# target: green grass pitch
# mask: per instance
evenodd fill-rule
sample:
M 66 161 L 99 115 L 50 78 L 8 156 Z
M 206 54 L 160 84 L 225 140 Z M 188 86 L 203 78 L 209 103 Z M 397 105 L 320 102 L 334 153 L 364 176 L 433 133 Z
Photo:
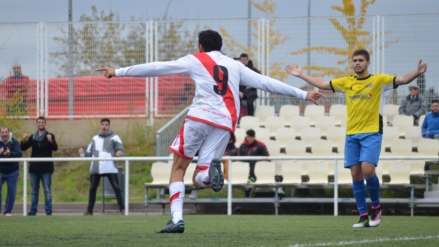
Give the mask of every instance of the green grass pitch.
M 219 215 L 191 215 L 185 216 L 185 234 L 158 234 L 154 232 L 163 227 L 171 216 L 121 216 L 67 216 L 7 217 L 0 217 L 1 246 L 176 246 L 180 247 L 189 246 L 320 246 L 439 246 L 439 217 L 383 216 L 381 225 L 374 228 L 353 229 L 352 224 L 356 223 L 359 217 L 355 216 L 282 216 L 236 215 L 231 216 Z

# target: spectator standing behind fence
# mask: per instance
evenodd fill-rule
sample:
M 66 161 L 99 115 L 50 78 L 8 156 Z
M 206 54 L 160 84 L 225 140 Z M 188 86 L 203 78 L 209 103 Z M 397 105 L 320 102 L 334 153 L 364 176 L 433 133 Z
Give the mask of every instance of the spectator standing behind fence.
M 244 99 L 245 100 L 247 107 L 248 115 L 250 116 L 254 116 L 255 107 L 254 106 L 254 102 L 258 96 L 257 95 L 257 89 L 248 86 L 240 85 L 239 89 L 240 93 L 239 94 L 241 99 L 241 103 Z M 240 62 L 246 66 L 248 68 L 259 74 L 260 74 L 260 71 L 255 68 L 254 68 L 252 60 L 248 60 L 250 59 L 246 53 L 242 53 L 240 56 Z
M 6 216 L 10 216 L 15 202 L 16 195 L 17 185 L 19 174 L 19 162 L 0 162 L 0 210 L 1 212 L 2 200 L 2 185 L 6 180 L 7 186 L 7 193 L 4 212 L 2 213 Z M 14 138 L 12 138 L 12 134 L 7 126 L 2 126 L 0 129 L 0 158 L 4 159 L 11 158 L 17 158 L 22 156 L 22 151 L 21 151 L 19 142 Z
M 52 215 L 52 198 L 51 189 L 52 175 L 54 171 L 54 163 L 51 161 L 46 161 L 44 162 L 30 162 L 29 171 L 31 182 L 32 191 L 30 212 L 28 212 L 28 216 L 34 216 L 37 214 L 37 210 L 39 197 L 39 191 L 40 181 L 42 182 L 45 199 L 45 211 L 48 216 Z M 40 117 L 36 120 L 37 130 L 33 135 L 24 134 L 21 143 L 21 149 L 25 151 L 32 146 L 31 158 L 39 158 L 52 157 L 53 151 L 57 151 L 58 149 L 57 143 L 54 134 L 50 133 L 46 130 L 46 120 L 44 117 Z
M 7 114 L 10 115 L 16 114 L 18 112 L 27 115 L 27 105 L 26 99 L 28 91 L 29 85 L 29 77 L 21 73 L 21 64 L 13 64 L 13 71 L 14 75 L 7 77 L 4 84 L 6 90 L 7 108 Z
M 413 116 L 414 120 L 414 125 L 418 125 L 418 123 L 420 116 L 426 114 L 427 110 L 427 104 L 425 98 L 420 94 L 419 93 L 419 86 L 416 84 L 414 84 L 409 86 L 409 95 L 405 98 L 403 99 L 399 108 L 399 114 L 402 115 Z
M 380 199 L 380 183 L 376 173 L 382 142 L 382 134 L 383 124 L 381 115 L 384 97 L 384 92 L 391 89 L 395 89 L 400 85 L 408 84 L 418 76 L 427 70 L 427 65 L 420 60 L 417 66 L 417 69 L 402 76 L 393 76 L 385 74 L 370 74 L 368 70 L 370 63 L 370 56 L 367 50 L 361 49 L 353 51 L 352 58 L 352 68 L 357 76 L 347 76 L 329 81 L 307 75 L 302 70 L 300 66 L 296 65 L 295 66 L 287 65 L 286 71 L 291 74 L 304 80 L 320 89 L 337 91 L 345 93 L 348 121 L 347 119 L 346 139 L 345 158 L 344 167 L 350 169 L 353 181 L 353 190 L 358 210 L 360 215 L 360 220 L 352 226 L 356 228 L 373 226 L 374 227 L 379 225 L 381 216 Z M 366 180 L 366 184 L 372 204 L 371 221 L 369 221 L 364 180 Z
M 439 139 L 439 100 L 433 100 L 431 105 L 432 111 L 427 114 L 426 115 L 421 128 L 422 133 L 421 133 L 424 138 Z
M 239 146 L 238 156 L 269 156 L 269 153 L 265 144 L 261 142 L 256 140 L 255 135 L 255 130 L 251 129 L 246 132 L 246 137 L 243 143 Z M 257 160 L 253 160 L 249 161 L 249 163 L 250 168 L 249 172 L 249 176 L 248 178 L 250 182 L 256 182 L 257 178 L 255 172 L 254 174 L 255 167 Z M 247 186 L 245 187 L 246 197 L 250 197 L 253 186 Z
M 106 118 L 100 119 L 100 131 L 98 135 L 94 136 L 91 142 L 85 151 L 81 148 L 78 149 L 78 154 L 82 157 L 97 157 L 102 158 L 115 157 L 120 157 L 124 155 L 124 148 L 120 137 L 113 132 L 110 128 L 110 119 Z M 107 177 L 115 193 L 120 212 L 123 213 L 125 209 L 123 198 L 118 179 L 118 171 L 116 162 L 112 161 L 92 161 L 90 171 L 90 180 L 89 201 L 87 211 L 84 215 L 92 216 L 95 202 L 97 189 L 99 185 L 101 177 Z

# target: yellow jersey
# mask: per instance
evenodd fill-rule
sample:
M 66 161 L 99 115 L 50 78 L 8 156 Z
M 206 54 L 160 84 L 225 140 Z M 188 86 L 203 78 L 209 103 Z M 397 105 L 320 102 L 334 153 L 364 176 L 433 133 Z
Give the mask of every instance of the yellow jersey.
M 382 133 L 383 126 L 382 117 L 382 110 L 384 102 L 384 93 L 388 90 L 398 88 L 395 84 L 395 76 L 384 74 L 376 74 L 374 75 L 369 75 L 368 77 L 359 79 L 354 76 L 347 76 L 330 81 L 330 86 L 334 92 L 344 92 L 345 94 L 347 111 L 347 123 L 346 134 L 348 135 L 366 133 Z

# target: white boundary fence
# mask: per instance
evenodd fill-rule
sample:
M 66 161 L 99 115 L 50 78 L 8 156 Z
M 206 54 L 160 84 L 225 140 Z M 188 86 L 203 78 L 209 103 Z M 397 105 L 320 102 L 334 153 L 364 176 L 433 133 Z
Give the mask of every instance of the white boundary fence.
M 23 162 L 23 216 L 26 216 L 27 208 L 27 192 L 28 162 L 39 162 L 43 161 L 64 162 L 102 161 L 125 161 L 125 215 L 129 215 L 129 176 L 130 161 L 165 161 L 172 160 L 172 157 L 167 157 L 128 157 L 106 158 L 75 157 L 55 158 L 20 158 L 0 159 L 0 162 Z M 343 159 L 343 156 L 321 156 L 317 157 L 301 156 L 278 156 L 260 157 L 225 156 L 222 160 L 229 160 L 229 164 L 233 164 L 231 160 L 259 160 L 263 159 L 276 160 L 334 160 L 334 216 L 338 216 L 338 161 Z M 438 160 L 439 156 L 381 156 L 379 160 Z M 229 182 L 227 186 L 227 214 L 232 216 L 232 165 L 228 165 L 228 180 Z M 414 205 L 415 201 L 412 186 L 410 202 L 411 200 L 411 215 L 414 216 Z M 276 208 L 276 216 L 277 214 L 277 206 Z

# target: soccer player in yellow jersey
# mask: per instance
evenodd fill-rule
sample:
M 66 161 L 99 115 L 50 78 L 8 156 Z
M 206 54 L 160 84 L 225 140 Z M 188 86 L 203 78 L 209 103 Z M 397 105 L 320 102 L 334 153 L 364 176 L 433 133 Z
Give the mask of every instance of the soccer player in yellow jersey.
M 417 69 L 402 76 L 394 76 L 383 74 L 369 74 L 368 67 L 370 64 L 370 56 L 367 50 L 359 49 L 352 54 L 352 67 L 357 76 L 348 76 L 328 81 L 310 76 L 304 73 L 299 65 L 293 66 L 287 65 L 286 70 L 289 74 L 298 77 L 315 86 L 321 89 L 345 92 L 347 111 L 347 124 L 345 148 L 345 160 L 344 167 L 350 169 L 353 181 L 353 190 L 360 216 L 360 221 L 352 226 L 355 227 L 374 227 L 379 225 L 381 216 L 379 188 L 379 180 L 375 172 L 381 149 L 383 123 L 382 118 L 382 107 L 385 90 L 394 89 L 401 85 L 407 84 L 414 80 L 417 76 L 427 71 L 427 65 L 420 60 L 418 64 Z M 367 205 L 366 204 L 366 190 L 364 184 L 365 179 L 372 203 L 371 220 L 369 221 Z

